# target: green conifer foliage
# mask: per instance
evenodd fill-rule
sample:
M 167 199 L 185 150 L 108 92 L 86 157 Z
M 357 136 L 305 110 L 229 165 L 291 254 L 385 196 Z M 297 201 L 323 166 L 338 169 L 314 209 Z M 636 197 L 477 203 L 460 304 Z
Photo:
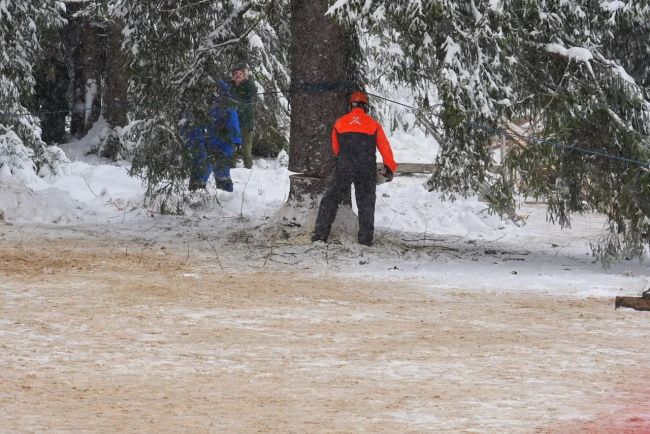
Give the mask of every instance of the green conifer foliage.
M 446 0 L 392 1 L 338 0 L 329 11 L 344 21 L 357 24 L 373 34 L 378 41 L 372 54 L 379 69 L 392 70 L 393 77 L 412 86 L 423 99 L 434 93 L 441 105 L 429 115 L 438 120 L 443 139 L 438 159 L 440 169 L 430 181 L 430 186 L 455 194 L 473 194 L 484 181 L 493 185 L 492 206 L 497 210 L 512 203 L 515 194 L 543 197 L 548 201 L 548 219 L 568 226 L 571 213 L 591 211 L 606 213 L 610 229 L 592 247 L 603 260 L 622 254 L 629 257 L 642 256 L 650 231 L 650 112 L 649 65 L 650 7 L 648 1 L 558 0 L 470 0 L 461 2 Z M 530 121 L 530 134 L 538 139 L 510 153 L 497 174 L 492 169 L 490 146 L 508 121 L 523 119 Z
M 34 169 L 34 161 L 38 166 L 49 163 L 37 125 L 37 119 L 28 114 L 27 104 L 34 89 L 35 82 L 33 69 L 41 50 L 40 38 L 47 29 L 58 27 L 62 25 L 61 13 L 64 9 L 63 2 L 40 0 L 0 0 L 0 112 L 5 113 L 0 115 L 0 173 L 9 175 L 23 169 L 30 171 Z
M 255 76 L 261 83 L 286 82 L 286 75 L 279 45 L 276 29 L 282 30 L 281 24 L 268 19 L 266 13 L 276 11 L 268 2 L 208 1 L 193 2 L 129 0 L 116 0 L 115 15 L 124 25 L 124 45 L 131 79 L 129 87 L 130 116 L 133 121 L 129 130 L 134 135 L 135 147 L 132 171 L 144 177 L 148 188 L 147 197 L 156 201 L 164 212 L 181 212 L 186 198 L 185 185 L 191 169 L 191 159 L 179 133 L 179 124 L 189 117 L 194 123 L 207 122 L 207 111 L 217 89 L 217 80 L 228 80 L 231 67 L 243 60 L 254 66 L 260 64 L 264 66 L 262 73 Z M 257 103 L 273 108 L 272 123 L 279 124 L 278 116 L 286 118 L 277 97 L 271 96 Z M 260 39 L 257 44 L 250 43 L 253 34 Z
M 178 212 L 182 211 L 185 183 L 190 171 L 190 158 L 179 134 L 179 121 L 189 115 L 197 122 L 207 123 L 207 110 L 217 87 L 216 82 L 227 75 L 232 48 L 238 41 L 234 30 L 235 20 L 246 12 L 250 6 L 241 6 L 239 2 L 180 2 L 169 0 L 154 1 L 136 0 L 117 0 L 115 14 L 124 24 L 125 48 L 130 75 L 129 95 L 131 118 L 136 121 L 131 130 L 135 137 L 135 153 L 131 172 L 144 176 L 147 186 L 147 198 L 158 201 L 163 212 Z

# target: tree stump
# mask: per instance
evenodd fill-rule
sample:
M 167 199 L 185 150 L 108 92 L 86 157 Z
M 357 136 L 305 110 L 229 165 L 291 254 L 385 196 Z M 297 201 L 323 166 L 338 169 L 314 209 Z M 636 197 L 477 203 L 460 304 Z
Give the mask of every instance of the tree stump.
M 290 175 L 290 181 L 289 204 L 294 207 L 309 209 L 317 209 L 319 205 L 322 193 L 326 187 L 328 179 L 319 177 L 312 177 L 300 174 Z

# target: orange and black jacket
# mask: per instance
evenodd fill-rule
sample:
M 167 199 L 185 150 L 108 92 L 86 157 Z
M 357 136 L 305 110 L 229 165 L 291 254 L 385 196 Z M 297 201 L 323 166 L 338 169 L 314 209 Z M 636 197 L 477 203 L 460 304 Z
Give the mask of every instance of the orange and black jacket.
M 353 108 L 351 111 L 337 120 L 332 131 L 332 149 L 334 153 L 338 157 L 337 164 L 343 164 L 353 169 L 356 165 L 357 170 L 370 167 L 374 170 L 376 149 L 380 151 L 384 164 L 394 173 L 397 168 L 397 164 L 394 160 L 392 150 L 381 125 L 370 116 L 361 108 Z

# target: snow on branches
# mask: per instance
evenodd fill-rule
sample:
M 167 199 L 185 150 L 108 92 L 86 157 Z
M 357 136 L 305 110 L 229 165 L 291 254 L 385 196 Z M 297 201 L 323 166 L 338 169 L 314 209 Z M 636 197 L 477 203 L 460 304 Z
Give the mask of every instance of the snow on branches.
M 33 67 L 41 50 L 39 42 L 40 30 L 61 26 L 63 21 L 60 14 L 64 9 L 63 3 L 58 1 L 34 0 L 0 0 L 0 66 L 0 172 L 3 176 L 20 174 L 33 175 L 38 165 L 49 165 L 51 161 L 46 156 L 45 145 L 41 139 L 37 120 L 29 113 L 23 102 L 23 98 L 33 93 L 35 81 Z
M 329 13 L 342 22 L 357 26 L 376 39 L 367 54 L 385 76 L 410 84 L 425 100 L 433 92 L 439 100 L 440 110 L 434 112 L 440 121 L 443 139 L 438 157 L 439 168 L 429 185 L 452 193 L 473 194 L 488 180 L 500 194 L 499 201 L 511 203 L 515 192 L 548 198 L 550 219 L 568 225 L 570 213 L 591 209 L 606 213 L 621 236 L 622 246 L 650 231 L 650 176 L 645 168 L 650 158 L 650 67 L 647 61 L 650 32 L 650 7 L 647 2 L 589 0 L 585 1 L 471 0 L 460 2 L 448 0 L 389 1 L 339 0 L 332 4 Z M 526 121 L 540 141 L 514 150 L 503 162 L 498 172 L 493 171 L 490 147 L 501 129 L 511 120 Z M 566 147 L 550 146 L 547 138 Z M 640 164 L 621 163 L 637 160 Z M 505 173 L 518 173 L 508 178 Z

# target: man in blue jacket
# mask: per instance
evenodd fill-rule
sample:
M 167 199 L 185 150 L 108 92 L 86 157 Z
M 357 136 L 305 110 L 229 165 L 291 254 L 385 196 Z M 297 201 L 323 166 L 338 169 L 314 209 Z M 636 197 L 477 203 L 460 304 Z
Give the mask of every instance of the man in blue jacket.
M 208 111 L 210 121 L 209 125 L 192 126 L 181 132 L 191 153 L 193 169 L 191 174 L 189 187 L 190 191 L 204 188 L 211 173 L 214 173 L 217 188 L 229 192 L 233 192 L 233 185 L 230 175 L 230 163 L 236 147 L 240 147 L 242 142 L 237 112 L 232 107 L 232 97 L 229 84 L 220 80 L 218 92 L 212 106 Z M 192 122 L 188 119 L 186 115 L 186 122 Z

